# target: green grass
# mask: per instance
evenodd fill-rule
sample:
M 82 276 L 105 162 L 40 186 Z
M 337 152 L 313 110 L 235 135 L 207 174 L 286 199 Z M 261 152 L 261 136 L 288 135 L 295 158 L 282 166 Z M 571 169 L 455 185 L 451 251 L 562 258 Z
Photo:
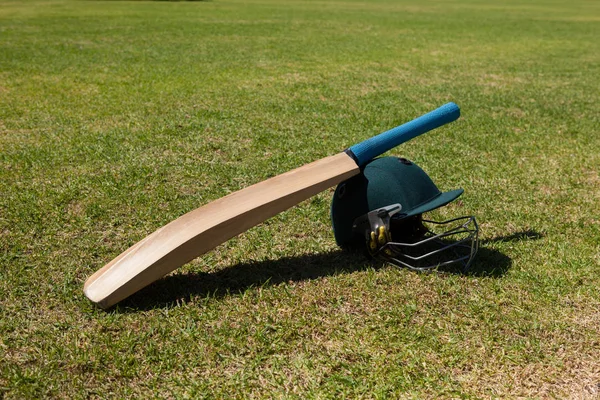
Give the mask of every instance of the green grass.
M 600 395 L 600 177 L 599 113 L 600 93 L 600 4 L 587 0 L 518 2 L 381 0 L 370 1 L 216 0 L 202 2 L 50 1 L 0 1 L 0 398 L 172 397 L 177 398 L 592 398 Z M 475 213 L 481 225 L 482 249 L 471 274 L 417 274 L 368 261 L 337 250 L 328 220 L 329 190 L 213 250 L 107 312 L 95 308 L 81 293 L 84 279 L 130 245 L 180 215 L 222 195 L 338 151 L 448 102 L 458 102 L 464 114 L 459 121 L 391 151 L 420 163 L 442 189 L 466 188 L 462 200 L 437 213 L 443 216 Z

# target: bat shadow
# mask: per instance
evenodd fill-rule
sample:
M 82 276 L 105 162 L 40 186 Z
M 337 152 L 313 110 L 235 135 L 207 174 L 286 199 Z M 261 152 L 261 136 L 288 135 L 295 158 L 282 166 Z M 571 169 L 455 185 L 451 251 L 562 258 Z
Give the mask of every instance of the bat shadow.
M 380 269 L 384 264 L 371 262 L 358 252 L 337 250 L 332 252 L 286 257 L 274 260 L 252 261 L 230 266 L 216 272 L 208 273 L 199 272 L 170 275 L 152 284 L 120 303 L 116 308 L 117 312 L 134 312 L 160 308 L 172 308 L 193 298 L 220 298 L 241 293 L 254 287 L 272 286 L 287 282 L 307 281 L 340 274 L 349 274 L 371 268 Z M 446 270 L 446 272 L 464 275 L 468 277 L 486 277 L 499 278 L 505 275 L 512 265 L 512 260 L 502 252 L 485 246 L 499 242 L 516 242 L 524 240 L 536 240 L 544 237 L 533 229 L 507 235 L 481 240 L 478 255 L 468 271 L 457 270 Z

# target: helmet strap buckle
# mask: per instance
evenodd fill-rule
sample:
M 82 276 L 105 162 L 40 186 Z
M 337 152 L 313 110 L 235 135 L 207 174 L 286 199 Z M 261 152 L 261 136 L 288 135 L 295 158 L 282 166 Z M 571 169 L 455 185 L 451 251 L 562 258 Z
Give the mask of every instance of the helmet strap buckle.
M 379 208 L 357 218 L 353 223 L 353 231 L 365 237 L 369 254 L 374 255 L 389 242 L 392 241 L 390 229 L 390 224 L 391 218 L 402 210 L 401 204 L 397 203 L 385 207 Z

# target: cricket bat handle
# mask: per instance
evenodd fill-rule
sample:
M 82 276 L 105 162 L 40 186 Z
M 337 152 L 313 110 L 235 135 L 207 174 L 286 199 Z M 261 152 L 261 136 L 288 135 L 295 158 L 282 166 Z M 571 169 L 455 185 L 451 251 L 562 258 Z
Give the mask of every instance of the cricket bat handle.
M 352 146 L 346 151 L 357 163 L 360 168 L 372 159 L 401 144 L 431 130 L 458 119 L 460 115 L 460 109 L 455 103 L 450 102 L 418 118 L 359 143 Z

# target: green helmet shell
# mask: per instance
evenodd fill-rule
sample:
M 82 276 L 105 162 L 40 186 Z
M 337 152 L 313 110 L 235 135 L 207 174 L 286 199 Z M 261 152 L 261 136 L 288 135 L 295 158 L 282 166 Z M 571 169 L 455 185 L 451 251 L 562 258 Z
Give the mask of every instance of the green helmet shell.
M 402 207 L 399 213 L 395 214 L 393 218 L 405 218 L 421 214 L 443 206 L 453 201 L 463 193 L 463 189 L 459 189 L 448 192 L 441 192 L 427 174 L 416 164 L 404 158 L 392 157 L 381 157 L 371 161 L 363 168 L 362 173 L 351 178 L 339 184 L 335 191 L 331 206 L 331 216 L 335 238 L 338 245 L 345 247 L 365 240 L 357 236 L 353 231 L 353 223 L 356 218 L 376 209 L 399 203 Z

